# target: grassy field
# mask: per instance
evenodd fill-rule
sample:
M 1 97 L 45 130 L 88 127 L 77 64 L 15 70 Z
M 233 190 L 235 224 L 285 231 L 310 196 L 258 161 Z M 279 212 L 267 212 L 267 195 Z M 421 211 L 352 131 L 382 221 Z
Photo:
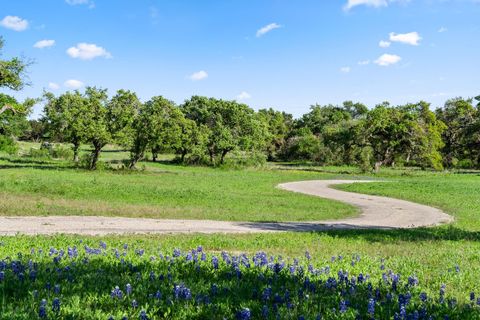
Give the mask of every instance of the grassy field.
M 282 182 L 310 179 L 324 179 L 338 176 L 334 174 L 313 173 L 302 171 L 253 169 L 241 170 L 188 167 L 162 163 L 142 163 L 146 170 L 132 173 L 124 170 L 106 170 L 94 172 L 74 168 L 70 163 L 52 160 L 2 157 L 0 163 L 0 215 L 97 215 L 160 218 L 229 220 L 236 221 L 299 221 L 346 217 L 356 215 L 357 209 L 341 203 L 296 194 L 277 189 L 277 185 Z M 126 158 L 129 154 L 108 148 L 103 154 L 102 161 L 114 161 Z
M 27 263 L 32 248 L 48 251 L 50 247 L 64 248 L 86 244 L 98 247 L 99 241 L 105 241 L 111 247 L 121 248 L 125 242 L 133 248 L 141 248 L 155 255 L 159 252 L 172 252 L 175 247 L 185 251 L 201 245 L 209 255 L 219 255 L 223 249 L 236 254 L 243 252 L 251 254 L 260 251 L 282 256 L 289 261 L 294 257 L 303 257 L 309 250 L 314 266 L 329 266 L 333 276 L 340 270 L 347 271 L 352 275 L 369 274 L 374 284 L 388 269 L 402 275 L 402 282 L 410 276 L 418 277 L 419 284 L 414 289 L 402 284 L 402 290 L 409 290 L 414 294 L 426 292 L 436 307 L 449 309 L 439 314 L 450 314 L 450 319 L 480 318 L 479 308 L 470 302 L 470 292 L 480 295 L 480 221 L 480 177 L 477 172 L 459 173 L 435 173 L 416 170 L 399 170 L 385 169 L 378 175 L 361 176 L 355 168 L 345 168 L 284 165 L 257 169 L 236 170 L 182 167 L 164 163 L 143 163 L 146 170 L 132 173 L 108 170 L 93 173 L 73 168 L 68 163 L 46 160 L 3 156 L 0 162 L 0 212 L 4 215 L 85 214 L 265 221 L 308 220 L 345 217 L 356 213 L 354 208 L 335 202 L 286 192 L 274 188 L 279 182 L 312 179 L 343 178 L 361 178 L 389 180 L 385 183 L 342 185 L 341 189 L 400 198 L 439 207 L 455 217 L 455 222 L 449 226 L 408 230 L 352 230 L 321 232 L 244 235 L 180 235 L 83 237 L 83 242 L 76 236 L 0 237 L 0 261 L 12 261 L 12 257 L 18 257 Z M 85 305 L 94 318 L 104 319 L 114 307 L 110 302 L 101 302 L 119 280 L 111 279 L 102 285 L 103 291 L 80 291 L 67 285 L 61 296 L 64 306 L 73 310 L 76 302 L 95 298 Z M 247 306 L 258 313 L 261 307 L 247 299 L 236 303 L 226 318 L 235 318 L 235 311 L 242 306 Z M 126 155 L 116 150 L 104 153 L 104 161 L 119 160 Z M 118 267 L 118 260 L 109 259 L 102 262 L 100 269 Z M 155 264 L 146 258 L 133 263 L 148 268 L 154 268 Z M 132 318 L 139 318 L 140 308 L 128 311 L 121 309 Z M 443 302 L 437 298 L 443 284 L 448 299 Z M 302 311 L 296 308 L 287 318 L 297 319 Z M 51 304 L 54 294 L 40 291 Z M 8 302 L 15 298 L 16 291 L 3 296 Z M 332 262 L 332 257 L 345 256 L 343 263 Z M 177 281 L 188 282 L 188 274 L 178 276 Z M 336 309 L 343 294 L 337 293 L 334 304 Z M 354 313 L 349 316 L 338 314 L 339 318 L 355 318 Z M 35 257 L 41 261 L 52 259 L 47 256 Z M 39 301 L 29 302 L 36 311 Z M 406 308 L 412 315 L 417 305 Z M 361 263 L 350 263 L 359 255 Z M 95 316 L 95 306 L 102 310 Z M 130 272 L 127 277 L 135 277 L 135 272 Z M 150 303 L 146 296 L 142 303 Z

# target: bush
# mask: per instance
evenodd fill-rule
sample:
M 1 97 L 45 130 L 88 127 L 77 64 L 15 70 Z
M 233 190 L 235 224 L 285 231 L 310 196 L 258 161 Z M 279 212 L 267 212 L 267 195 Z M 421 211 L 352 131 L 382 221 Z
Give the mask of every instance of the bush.
M 49 152 L 52 158 L 57 159 L 61 159 L 68 160 L 73 159 L 73 150 L 70 148 L 66 146 L 59 144 L 54 146 L 49 150 Z
M 243 152 L 237 151 L 239 152 L 234 152 L 231 156 L 226 159 L 225 167 L 233 167 L 237 168 L 248 167 L 257 167 L 262 166 L 266 163 L 267 157 L 264 153 L 258 152 Z
M 10 155 L 15 155 L 18 151 L 18 146 L 14 140 L 10 137 L 4 136 L 5 135 L 0 135 L 0 151 L 3 151 Z
M 474 168 L 474 164 L 472 160 L 470 159 L 461 159 L 463 160 L 459 160 L 455 165 L 456 168 L 459 169 L 470 169 Z
M 28 154 L 28 157 L 39 159 L 50 159 L 51 157 L 49 150 L 50 149 L 42 148 L 39 149 L 35 148 L 31 148 Z
M 90 169 L 90 167 L 92 160 L 92 154 L 90 153 L 85 153 L 87 154 L 83 154 L 80 158 L 80 160 L 77 165 L 78 167 L 86 169 Z M 101 170 L 110 169 L 110 167 L 106 162 L 98 160 L 96 166 L 96 170 Z

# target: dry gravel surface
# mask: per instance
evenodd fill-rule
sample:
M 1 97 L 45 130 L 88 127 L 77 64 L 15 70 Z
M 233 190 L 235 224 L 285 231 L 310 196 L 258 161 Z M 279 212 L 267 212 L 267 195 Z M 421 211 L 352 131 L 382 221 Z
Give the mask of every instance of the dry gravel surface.
M 141 234 L 150 233 L 164 234 L 177 233 L 245 233 L 291 231 L 316 231 L 338 229 L 379 229 L 408 228 L 432 226 L 452 222 L 453 218 L 440 210 L 435 208 L 406 201 L 385 197 L 373 196 L 336 190 L 329 186 L 347 183 L 368 182 L 373 181 L 347 180 L 315 180 L 280 184 L 278 187 L 285 190 L 331 199 L 353 205 L 360 209 L 360 215 L 356 217 L 347 219 L 327 221 L 295 222 L 268 223 L 258 222 L 231 222 L 227 221 L 152 219 L 90 216 L 44 216 L 22 217 L 8 216 L 0 217 L 0 235 L 30 234 L 55 234 L 59 233 L 72 234 L 95 235 L 137 233 Z

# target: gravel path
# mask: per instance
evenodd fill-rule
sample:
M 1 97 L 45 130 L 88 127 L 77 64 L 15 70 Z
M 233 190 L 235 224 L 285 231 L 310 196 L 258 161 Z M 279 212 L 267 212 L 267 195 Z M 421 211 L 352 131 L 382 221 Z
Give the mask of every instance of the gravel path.
M 375 228 L 387 229 L 392 228 L 406 228 L 435 225 L 452 222 L 453 218 L 438 209 L 406 201 L 383 197 L 373 196 L 341 191 L 330 188 L 330 185 L 359 182 L 372 182 L 370 181 L 335 180 L 317 180 L 285 183 L 278 186 L 282 189 L 340 201 L 356 206 L 361 209 L 361 213 L 358 217 L 340 220 L 309 222 L 264 223 L 258 222 L 236 222 L 201 220 L 178 220 L 83 216 L 52 216 L 16 217 L 10 216 L 0 217 L 0 235 L 31 234 L 54 234 L 59 233 L 72 234 L 95 235 L 133 233 L 241 233 L 264 232 L 293 231 L 297 232 L 328 230 L 332 229 Z

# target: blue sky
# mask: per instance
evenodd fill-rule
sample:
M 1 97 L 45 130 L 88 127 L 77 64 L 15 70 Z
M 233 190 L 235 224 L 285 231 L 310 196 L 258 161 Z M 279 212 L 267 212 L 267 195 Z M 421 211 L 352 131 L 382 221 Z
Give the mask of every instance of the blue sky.
M 308 111 L 311 104 L 337 104 L 347 100 L 359 101 L 371 106 L 386 100 L 396 104 L 425 100 L 433 103 L 433 107 L 441 106 L 446 99 L 457 96 L 473 96 L 480 93 L 480 0 L 240 0 L 184 0 L 180 1 L 140 0 L 18 0 L 0 2 L 0 32 L 6 42 L 2 57 L 21 55 L 35 60 L 29 71 L 31 86 L 13 94 L 20 99 L 39 96 L 44 89 L 59 93 L 86 85 L 95 85 L 109 89 L 110 94 L 121 88 L 134 90 L 143 101 L 155 95 L 162 95 L 178 103 L 195 94 L 241 100 L 256 109 L 268 107 L 286 111 L 298 116 Z M 37 105 L 33 117 L 38 116 L 42 107 Z

